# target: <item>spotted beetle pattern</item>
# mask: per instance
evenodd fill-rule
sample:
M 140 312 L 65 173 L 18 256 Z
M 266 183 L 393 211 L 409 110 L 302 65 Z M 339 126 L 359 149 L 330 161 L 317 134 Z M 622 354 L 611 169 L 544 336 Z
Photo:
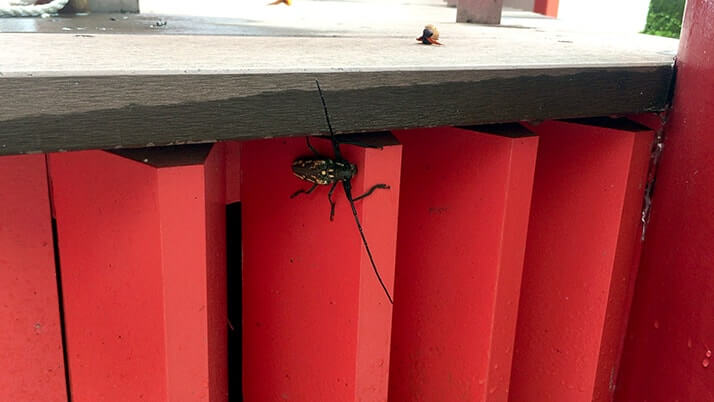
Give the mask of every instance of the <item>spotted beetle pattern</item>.
M 357 168 L 353 163 L 339 161 L 328 159 L 303 158 L 295 160 L 292 164 L 292 170 L 295 176 L 308 182 L 320 185 L 327 185 L 342 181 L 350 180 L 357 172 Z

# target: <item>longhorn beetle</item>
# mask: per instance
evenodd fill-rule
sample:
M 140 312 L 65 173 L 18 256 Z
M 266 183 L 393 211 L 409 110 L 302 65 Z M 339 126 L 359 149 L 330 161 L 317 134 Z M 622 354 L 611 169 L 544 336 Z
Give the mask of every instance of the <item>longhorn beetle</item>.
M 328 195 L 328 200 L 330 204 L 330 220 L 334 220 L 335 203 L 332 197 L 337 184 L 341 182 L 347 199 L 350 204 L 361 238 L 376 276 L 390 303 L 393 304 L 393 300 L 380 275 L 375 263 L 358 216 L 354 202 L 367 197 L 377 189 L 390 189 L 387 184 L 376 184 L 363 194 L 357 197 L 353 197 L 351 191 L 351 179 L 357 174 L 357 167 L 345 159 L 342 155 L 338 141 L 331 125 L 325 100 L 318 81 L 316 83 L 322 104 L 334 152 L 334 159 L 322 155 L 311 145 L 309 137 L 306 137 L 307 146 L 313 152 L 314 157 L 297 158 L 292 164 L 292 171 L 299 178 L 313 184 L 308 190 L 301 189 L 292 194 L 290 199 L 302 194 L 310 194 L 320 185 L 331 185 Z

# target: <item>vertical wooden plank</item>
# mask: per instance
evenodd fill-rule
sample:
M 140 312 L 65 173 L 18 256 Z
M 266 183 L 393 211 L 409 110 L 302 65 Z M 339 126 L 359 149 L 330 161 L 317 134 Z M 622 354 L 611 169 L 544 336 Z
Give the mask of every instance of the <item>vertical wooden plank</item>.
M 69 363 L 73 401 L 123 401 L 127 400 L 178 401 L 227 401 L 225 295 L 225 183 L 222 148 L 210 152 L 210 145 L 144 150 L 122 151 L 122 156 L 100 151 L 53 154 L 50 160 L 57 220 L 60 255 L 63 266 L 63 282 Z
M 204 314 L 208 304 L 206 291 L 196 293 L 195 289 L 207 289 L 207 283 L 205 253 L 192 250 L 204 251 L 207 245 L 205 236 L 196 238 L 195 233 L 206 233 L 204 213 L 183 215 L 187 211 L 203 211 L 206 203 L 204 189 L 202 166 L 190 165 L 157 169 L 158 179 L 157 183 L 159 211 L 159 226 L 162 230 L 161 237 L 161 248 L 163 287 L 163 300 L 158 301 L 164 306 L 165 326 L 165 341 L 168 389 L 168 400 L 208 400 L 209 387 L 196 388 L 191 379 L 197 379 L 208 385 L 208 361 L 204 358 L 208 347 L 207 315 Z M 184 347 L 184 345 L 200 344 L 201 348 Z
M 511 387 L 511 401 L 536 400 L 601 401 L 611 400 L 628 310 L 628 304 L 638 261 L 641 230 L 640 219 L 653 134 L 651 130 L 623 119 L 589 119 L 576 122 L 545 122 L 533 128 L 540 140 L 521 296 Z
M 714 84 L 714 3 L 703 0 L 689 0 L 687 4 L 677 60 L 677 77 L 672 110 L 665 128 L 665 144 L 657 174 L 650 222 L 648 226 L 632 311 L 616 394 L 616 401 L 714 401 L 712 352 L 714 345 L 714 272 L 712 268 L 714 253 L 711 243 L 714 236 L 714 193 L 711 186 L 714 181 L 714 166 L 711 161 L 714 146 L 711 135 L 714 124 L 714 93 L 710 90 Z
M 219 145 L 213 147 L 211 152 L 204 161 L 186 166 L 166 166 L 158 169 L 158 195 L 163 267 L 166 329 L 166 341 L 169 401 L 227 401 L 227 343 L 225 257 L 225 184 L 223 147 Z
M 50 164 L 62 275 L 69 371 L 73 402 L 139 400 L 165 401 L 167 397 L 164 331 L 165 325 L 162 301 L 161 240 L 159 235 L 156 169 L 103 151 L 50 154 Z
M 0 217 L 0 363 L 0 401 L 67 401 L 62 345 L 49 199 L 45 160 L 44 155 L 0 157 Z
M 388 286 L 390 294 L 394 296 L 393 287 L 395 270 L 397 221 L 400 191 L 402 147 L 395 142 L 381 150 L 366 150 L 353 147 L 345 148 L 347 158 L 359 162 L 361 178 L 358 186 L 354 191 L 356 197 L 372 185 L 378 183 L 388 183 L 391 188 L 381 193 L 379 197 L 369 197 L 361 201 L 361 214 L 360 218 L 365 229 L 369 245 L 382 278 Z M 387 304 L 386 295 L 377 280 L 367 254 L 362 251 L 360 260 L 359 295 L 359 310 L 357 340 L 356 401 L 387 401 L 388 381 L 392 324 L 392 306 Z
M 558 14 L 559 0 L 535 0 L 534 5 L 534 12 L 548 16 L 553 17 L 557 17 Z
M 207 307 L 206 305 L 208 340 L 207 351 L 209 384 L 210 402 L 221 402 L 228 401 L 228 333 L 227 310 L 226 230 L 226 204 L 225 149 L 219 144 L 213 146 L 211 151 L 204 161 L 205 215 L 206 229 L 205 233 L 196 233 L 194 237 L 201 237 L 205 235 L 206 240 L 205 257 L 205 274 L 207 285 Z M 176 253 L 183 253 L 180 249 Z M 194 289 L 199 292 L 203 289 Z
M 506 401 L 508 396 L 511 361 L 534 168 L 538 139 L 518 125 L 476 127 L 472 129 L 441 128 L 399 131 L 395 133 L 404 147 L 395 293 L 395 302 L 390 381 L 390 400 L 407 401 Z
M 500 24 L 503 5 L 503 0 L 458 0 L 457 5 L 457 22 L 492 24 Z
M 642 216 L 644 195 L 647 185 L 651 153 L 655 132 L 651 130 L 635 133 L 628 169 L 628 174 L 622 208 L 622 213 L 614 259 L 602 334 L 598 363 L 592 401 L 613 401 L 616 381 L 620 368 L 620 364 L 638 269 L 642 250 Z
M 244 389 L 245 400 L 268 401 L 277 400 L 324 401 L 386 400 L 391 320 L 391 307 L 370 266 L 358 233 L 352 213 L 341 186 L 336 189 L 334 198 L 337 203 L 334 223 L 329 221 L 328 189 L 324 187 L 290 200 L 291 193 L 310 186 L 291 174 L 290 163 L 299 156 L 311 155 L 303 138 L 244 142 L 241 154 L 242 174 L 243 249 Z M 394 253 L 399 186 L 400 145 L 389 145 L 382 150 L 343 146 L 343 154 L 360 169 L 353 182 L 355 196 L 379 180 L 391 185 L 391 190 L 379 190 L 356 206 L 380 273 L 391 292 L 394 267 Z M 331 155 L 329 143 L 314 138 L 313 142 L 324 155 Z
M 509 160 L 506 168 L 508 172 L 501 230 L 501 237 L 498 272 L 494 297 L 489 366 L 484 401 L 507 401 L 509 393 L 514 341 L 515 337 L 527 232 L 531 201 L 538 140 L 529 133 L 521 133 L 507 125 L 509 132 L 500 134 L 518 135 L 518 138 L 511 139 Z

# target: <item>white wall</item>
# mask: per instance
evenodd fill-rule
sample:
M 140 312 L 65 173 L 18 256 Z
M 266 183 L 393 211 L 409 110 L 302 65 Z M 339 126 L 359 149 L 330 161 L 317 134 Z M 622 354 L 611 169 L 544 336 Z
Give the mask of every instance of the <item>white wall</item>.
M 648 11 L 650 0 L 559 0 L 558 19 L 576 24 L 584 29 L 612 32 L 641 32 L 644 28 Z

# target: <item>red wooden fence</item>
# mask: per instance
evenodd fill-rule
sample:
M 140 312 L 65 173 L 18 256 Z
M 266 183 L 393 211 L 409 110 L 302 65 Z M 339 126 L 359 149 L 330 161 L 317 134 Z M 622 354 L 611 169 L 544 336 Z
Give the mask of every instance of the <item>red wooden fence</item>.
M 357 210 L 381 274 L 395 299 L 392 307 L 374 276 L 345 197 L 338 188 L 335 222 L 330 222 L 326 188 L 290 200 L 290 194 L 307 185 L 289 172 L 292 159 L 309 153 L 302 138 L 112 152 L 92 151 L 0 157 L 0 387 L 0 401 L 240 401 L 241 394 L 228 395 L 228 382 L 241 383 L 247 401 L 610 401 L 711 401 L 712 291 L 711 256 L 712 216 L 710 156 L 714 75 L 714 4 L 705 0 L 690 1 L 679 58 L 679 77 L 645 244 L 641 242 L 641 214 L 654 132 L 627 120 L 608 118 L 546 122 L 526 127 L 510 125 L 394 131 L 393 136 L 363 135 L 362 140 L 381 139 L 384 149 L 344 146 L 346 157 L 358 165 L 354 194 L 378 182 L 392 186 L 358 202 Z M 226 235 L 226 204 L 241 202 L 242 261 L 240 290 L 226 285 Z M 228 331 L 242 333 L 242 365 L 227 350 Z M 228 322 L 226 299 L 242 293 L 242 318 Z M 314 139 L 321 152 L 331 151 L 327 141 Z
M 245 399 L 254 401 L 451 400 L 508 401 L 537 399 L 541 394 L 556 400 L 603 400 L 610 392 L 610 374 L 616 370 L 639 243 L 639 214 L 653 133 L 622 118 L 578 122 L 545 122 L 528 130 L 518 124 L 461 128 L 447 127 L 362 136 L 363 141 L 380 141 L 384 149 L 343 146 L 347 158 L 358 165 L 354 195 L 379 182 L 391 185 L 358 202 L 358 212 L 379 271 L 396 303 L 392 307 L 374 275 L 343 192 L 338 188 L 335 222 L 330 222 L 326 187 L 290 200 L 291 193 L 307 185 L 288 169 L 293 158 L 310 153 L 303 138 L 121 151 L 85 151 L 48 155 L 51 192 L 48 197 L 44 157 L 6 157 L 8 187 L 32 172 L 18 169 L 18 163 L 34 161 L 33 192 L 18 201 L 7 199 L 8 221 L 32 211 L 40 223 L 29 227 L 43 239 L 42 279 L 49 304 L 34 305 L 17 299 L 11 313 L 28 316 L 40 307 L 54 313 L 51 336 L 44 340 L 55 355 L 32 349 L 7 357 L 13 361 L 33 360 L 20 375 L 6 368 L 1 378 L 32 378 L 42 359 L 53 358 L 58 370 L 51 377 L 59 400 L 64 399 L 64 375 L 48 202 L 53 202 L 63 298 L 68 388 L 74 401 L 117 400 L 228 400 L 228 382 L 241 382 Z M 242 289 L 226 289 L 226 204 L 239 201 L 242 206 Z M 227 333 L 242 331 L 242 372 L 227 373 Z M 8 275 L 18 277 L 24 263 L 17 238 L 29 236 L 20 221 L 4 244 L 20 258 Z M 226 315 L 227 293 L 242 291 L 242 318 L 231 324 Z M 31 395 L 31 387 L 13 382 L 11 397 Z M 328 141 L 314 139 L 315 146 L 326 155 L 332 150 Z M 19 350 L 15 337 L 3 343 Z M 28 292 L 30 288 L 14 285 L 14 292 Z

